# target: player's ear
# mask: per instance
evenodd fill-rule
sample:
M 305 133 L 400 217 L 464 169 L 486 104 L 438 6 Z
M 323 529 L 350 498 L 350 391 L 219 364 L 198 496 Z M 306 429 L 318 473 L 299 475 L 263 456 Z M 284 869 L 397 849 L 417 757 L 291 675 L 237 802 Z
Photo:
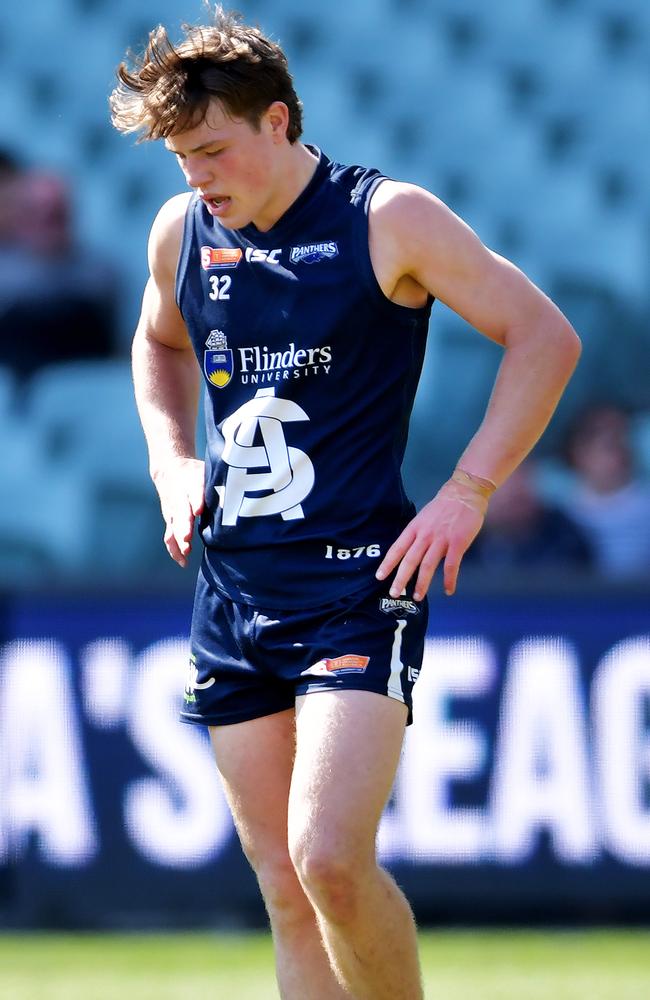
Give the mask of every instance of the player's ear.
M 286 137 L 289 121 L 289 111 L 287 105 L 281 101 L 274 101 L 267 109 L 264 115 L 266 122 L 271 134 L 272 140 L 277 143 L 282 142 Z

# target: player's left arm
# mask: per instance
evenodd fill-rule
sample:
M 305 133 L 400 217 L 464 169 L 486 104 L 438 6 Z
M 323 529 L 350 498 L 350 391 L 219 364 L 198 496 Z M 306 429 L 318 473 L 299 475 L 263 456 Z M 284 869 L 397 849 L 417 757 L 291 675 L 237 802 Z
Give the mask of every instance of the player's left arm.
M 563 314 L 516 266 L 483 245 L 475 233 L 436 197 L 413 185 L 384 182 L 378 189 L 371 204 L 370 246 L 376 271 L 387 294 L 406 277 L 449 306 L 477 330 L 503 347 L 504 353 L 482 423 L 458 461 L 457 468 L 432 501 L 421 510 L 388 551 L 376 575 L 382 579 L 398 567 L 391 591 L 398 595 L 417 570 L 415 591 L 417 599 L 424 597 L 436 568 L 444 558 L 444 589 L 450 595 L 455 589 L 461 559 L 481 528 L 491 491 L 502 484 L 533 447 L 546 427 L 580 356 L 580 340 Z

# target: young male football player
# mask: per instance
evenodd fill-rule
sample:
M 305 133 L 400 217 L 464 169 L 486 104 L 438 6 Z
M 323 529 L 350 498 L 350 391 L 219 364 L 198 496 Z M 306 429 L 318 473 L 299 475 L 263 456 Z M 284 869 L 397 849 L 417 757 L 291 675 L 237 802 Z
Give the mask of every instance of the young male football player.
M 159 26 L 134 66 L 121 65 L 111 103 L 115 127 L 165 141 L 192 190 L 165 203 L 154 222 L 149 243 L 150 273 L 132 353 L 136 394 L 166 527 L 165 542 L 172 559 L 185 566 L 196 518 L 205 550 L 196 590 L 184 718 L 210 726 L 216 758 L 244 850 L 257 875 L 271 921 L 281 996 L 287 1000 L 415 1000 L 422 996 L 413 914 L 394 881 L 375 861 L 375 833 L 394 778 L 423 649 L 427 591 L 437 565 L 444 560 L 444 591 L 453 594 L 461 559 L 481 527 L 490 496 L 526 455 L 544 430 L 578 358 L 578 338 L 556 307 L 511 264 L 491 251 L 439 199 L 417 187 L 387 179 L 374 169 L 340 165 L 301 140 L 301 108 L 280 47 L 218 8 L 214 24 L 186 30 L 177 46 Z M 400 470 L 433 298 L 439 298 L 506 350 L 484 420 L 436 497 L 416 515 L 402 488 Z M 194 427 L 200 382 L 206 388 L 206 463 L 195 458 Z

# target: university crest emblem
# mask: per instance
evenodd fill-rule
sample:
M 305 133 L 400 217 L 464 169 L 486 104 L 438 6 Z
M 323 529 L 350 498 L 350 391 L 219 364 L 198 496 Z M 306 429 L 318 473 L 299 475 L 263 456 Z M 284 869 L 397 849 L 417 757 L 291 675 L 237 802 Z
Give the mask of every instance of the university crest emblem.
M 204 373 L 209 383 L 221 389 L 228 385 L 232 377 L 234 366 L 232 350 L 227 347 L 227 339 L 224 333 L 218 330 L 212 330 L 206 342 L 206 349 L 204 353 Z

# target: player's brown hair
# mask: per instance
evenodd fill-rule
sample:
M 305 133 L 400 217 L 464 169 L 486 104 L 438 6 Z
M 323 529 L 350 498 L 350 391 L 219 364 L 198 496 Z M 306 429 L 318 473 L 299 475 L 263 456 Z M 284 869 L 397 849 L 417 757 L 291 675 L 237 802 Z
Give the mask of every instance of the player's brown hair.
M 166 138 L 199 125 L 205 118 L 211 98 L 217 98 L 229 116 L 246 120 L 256 129 L 264 111 L 275 101 L 283 101 L 289 109 L 288 140 L 293 144 L 302 133 L 302 107 L 294 89 L 285 54 L 277 44 L 264 37 L 259 29 L 244 24 L 240 16 L 217 5 L 214 10 L 214 24 L 200 26 L 182 25 L 184 36 L 178 46 L 172 43 L 166 30 L 161 24 L 151 32 L 144 53 L 140 56 L 127 55 L 133 65 L 122 62 L 117 69 L 118 82 L 109 99 L 112 123 L 121 132 L 140 132 L 138 141 Z

